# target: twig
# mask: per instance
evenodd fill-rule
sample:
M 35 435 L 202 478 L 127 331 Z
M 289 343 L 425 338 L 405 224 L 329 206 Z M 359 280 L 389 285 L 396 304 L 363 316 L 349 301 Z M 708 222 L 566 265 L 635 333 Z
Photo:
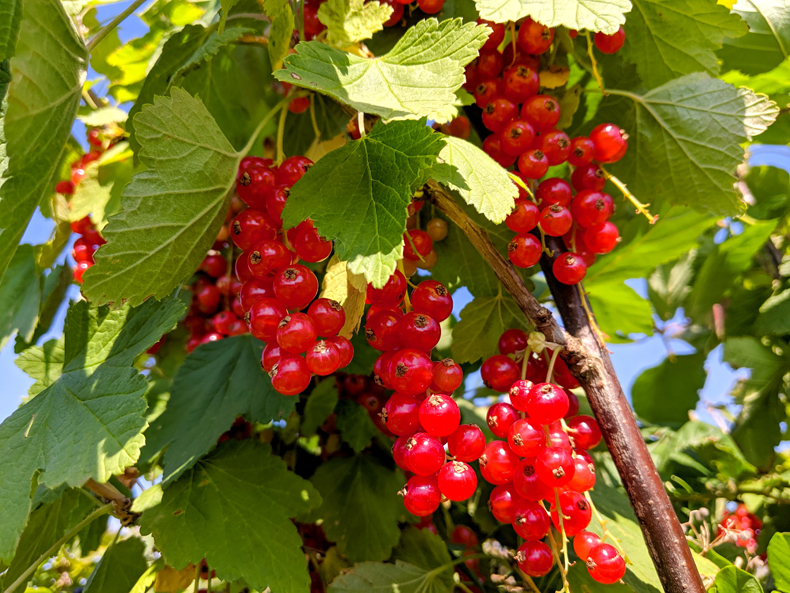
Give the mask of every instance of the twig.
M 536 585 L 531 577 L 524 572 L 521 568 L 517 566 L 517 569 L 522 578 L 523 581 L 527 583 L 530 589 L 534 593 L 541 593 L 540 589 Z
M 280 117 L 278 127 L 276 146 L 277 153 L 276 160 L 276 164 L 279 166 L 283 161 L 285 157 L 283 145 L 284 141 L 284 135 L 286 119 L 288 112 L 288 108 L 283 108 L 280 113 Z
M 592 73 L 595 78 L 599 88 L 604 96 L 608 94 L 604 88 L 604 84 L 599 72 L 593 49 L 594 45 L 589 32 L 584 32 L 587 42 L 587 48 L 588 56 L 591 62 L 592 69 Z
M 89 53 L 124 20 L 129 16 L 147 0 L 135 0 L 134 2 L 100 30 L 87 44 L 87 49 Z
M 550 528 L 549 529 L 548 536 L 550 541 L 552 552 L 561 574 L 563 585 L 563 593 L 570 593 L 570 586 L 567 577 L 567 572 L 560 557 L 558 545 Z M 562 512 L 558 510 L 558 512 Z
M 608 172 L 603 167 L 599 165 L 604 174 L 605 178 L 610 181 L 620 190 L 624 197 L 628 199 L 635 207 L 637 212 L 643 214 L 651 224 L 655 224 L 658 219 L 658 215 L 654 216 L 649 212 L 648 208 L 651 204 L 643 204 L 629 191 L 624 183 L 616 177 Z
M 89 479 L 84 486 L 88 489 L 92 491 L 100 497 L 107 500 L 112 501 L 121 502 L 127 498 L 113 486 L 108 483 L 96 483 L 93 479 Z
M 237 44 L 262 46 L 267 47 L 269 43 L 268 38 L 264 36 L 247 34 L 248 35 L 243 35 L 238 39 Z
M 25 582 L 38 566 L 44 562 L 85 527 L 98 517 L 108 514 L 112 509 L 113 504 L 107 504 L 95 510 L 89 515 L 70 530 L 60 539 L 51 546 L 32 563 L 3 593 L 12 593 Z

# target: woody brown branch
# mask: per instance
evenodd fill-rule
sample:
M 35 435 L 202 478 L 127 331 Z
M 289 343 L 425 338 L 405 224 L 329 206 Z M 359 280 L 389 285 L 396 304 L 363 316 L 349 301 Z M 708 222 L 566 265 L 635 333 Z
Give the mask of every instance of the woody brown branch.
M 606 442 L 641 527 L 645 541 L 665 591 L 676 593 L 701 593 L 705 591 L 682 529 L 613 368 L 605 346 L 598 339 L 582 306 L 580 293 L 576 287 L 563 285 L 554 278 L 551 268 L 553 259 L 544 254 L 541 260 L 541 266 L 565 327 L 560 327 L 552 313 L 531 294 L 514 268 L 498 251 L 484 230 L 471 220 L 447 191 L 434 181 L 428 181 L 429 195 L 434 204 L 458 226 L 493 269 L 497 277 L 522 311 L 549 340 L 563 346 L 560 355 L 583 388 L 599 423 Z M 556 256 L 565 251 L 561 240 L 547 237 L 549 247 Z

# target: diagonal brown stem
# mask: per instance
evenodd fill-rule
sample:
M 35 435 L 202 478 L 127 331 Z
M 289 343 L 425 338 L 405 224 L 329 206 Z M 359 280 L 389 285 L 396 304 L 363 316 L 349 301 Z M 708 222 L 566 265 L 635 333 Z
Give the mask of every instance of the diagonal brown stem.
M 567 286 L 558 282 L 551 271 L 552 258 L 543 255 L 541 265 L 565 327 L 561 328 L 549 310 L 540 304 L 527 289 L 519 275 L 497 250 L 484 230 L 472 221 L 453 199 L 450 194 L 433 180 L 428 185 L 432 202 L 462 230 L 492 268 L 500 281 L 524 313 L 549 340 L 563 346 L 560 355 L 585 390 L 639 522 L 649 551 L 665 591 L 673 593 L 704 593 L 704 588 L 679 522 L 643 439 L 613 368 L 604 343 L 599 341 L 582 306 L 580 291 L 574 286 Z M 565 250 L 560 239 L 546 237 L 548 246 L 556 256 Z

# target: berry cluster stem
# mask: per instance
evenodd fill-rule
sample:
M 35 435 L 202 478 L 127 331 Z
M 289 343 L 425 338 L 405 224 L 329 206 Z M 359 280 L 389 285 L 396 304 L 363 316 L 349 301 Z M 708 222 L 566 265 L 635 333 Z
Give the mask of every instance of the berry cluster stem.
M 279 166 L 285 158 L 284 150 L 283 146 L 284 140 L 285 125 L 288 112 L 288 108 L 283 108 L 280 112 L 276 145 L 277 155 L 276 164 Z
M 619 539 L 614 536 L 607 528 L 608 522 L 600 513 L 596 507 L 589 492 L 585 492 L 584 494 L 587 501 L 602 530 L 603 536 L 602 540 L 610 539 L 627 563 L 632 564 L 621 544 Z
M 548 366 L 547 372 L 546 383 L 553 383 L 553 373 L 555 364 L 559 353 L 562 348 L 560 347 L 556 347 L 553 352 Z
M 592 72 L 601 91 L 604 96 L 608 94 L 605 89 L 603 81 L 598 69 L 597 61 L 594 54 L 594 44 L 589 32 L 584 32 L 587 42 L 587 48 L 588 56 L 591 62 Z
M 608 336 L 602 332 L 598 325 L 593 313 L 588 303 L 586 291 L 585 292 L 581 283 L 578 284 L 578 289 L 580 296 L 580 300 L 589 324 L 595 333 L 599 341 L 603 344 Z
M 548 535 L 554 557 L 560 572 L 563 584 L 563 593 L 570 593 L 570 586 L 567 577 L 567 569 L 562 561 L 560 554 L 559 547 L 551 529 L 549 529 Z M 565 555 L 567 561 L 567 549 Z
M 606 179 L 610 181 L 620 190 L 624 197 L 630 201 L 635 207 L 637 212 L 645 216 L 651 224 L 655 224 L 658 219 L 658 215 L 654 216 L 649 212 L 648 208 L 651 204 L 643 204 L 629 191 L 624 183 L 616 177 L 607 171 L 602 166 L 600 167 L 603 172 Z

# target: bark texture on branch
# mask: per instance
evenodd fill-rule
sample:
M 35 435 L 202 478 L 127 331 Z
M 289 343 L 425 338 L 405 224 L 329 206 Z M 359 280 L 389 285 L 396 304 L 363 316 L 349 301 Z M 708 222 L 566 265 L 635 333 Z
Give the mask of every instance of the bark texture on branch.
M 606 347 L 598 339 L 584 311 L 578 287 L 558 283 L 551 270 L 552 259 L 543 254 L 541 265 L 565 327 L 560 327 L 550 311 L 539 303 L 527 289 L 520 276 L 492 243 L 486 231 L 471 220 L 447 191 L 434 181 L 429 181 L 430 198 L 464 233 L 493 269 L 500 281 L 516 301 L 521 310 L 550 341 L 563 345 L 560 355 L 585 390 L 641 527 L 645 541 L 665 591 L 676 593 L 704 593 L 704 588 L 682 529 L 612 366 Z M 547 238 L 555 256 L 565 250 L 560 239 Z

